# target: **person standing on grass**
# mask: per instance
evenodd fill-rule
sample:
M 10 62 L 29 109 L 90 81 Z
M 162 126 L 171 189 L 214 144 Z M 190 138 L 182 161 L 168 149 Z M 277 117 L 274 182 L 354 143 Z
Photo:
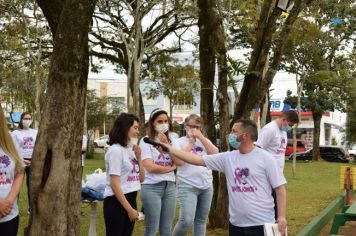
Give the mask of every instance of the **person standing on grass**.
M 19 221 L 18 196 L 21 188 L 24 176 L 24 164 L 18 152 L 11 136 L 9 132 L 3 111 L 0 106 L 0 235 L 12 236 L 16 236 L 18 231 Z
M 28 211 L 30 212 L 31 208 L 30 201 L 30 181 L 31 165 L 32 155 L 34 148 L 37 135 L 37 130 L 31 128 L 32 122 L 32 118 L 30 113 L 28 112 L 23 112 L 21 115 L 19 124 L 18 129 L 13 131 L 12 135 L 20 150 L 20 154 L 26 166 L 25 168 L 26 180 L 27 191 L 28 201 Z
M 136 201 L 137 193 L 140 189 L 140 184 L 144 179 L 144 172 L 141 159 L 141 150 L 137 145 L 137 139 L 139 132 L 139 119 L 133 114 L 122 113 L 115 121 L 113 127 L 110 132 L 108 144 L 110 145 L 105 156 L 105 162 L 107 177 L 106 185 L 104 195 L 104 217 L 107 236 L 128 236 L 132 235 L 135 221 L 139 219 L 139 214 L 137 210 L 137 205 Z
M 258 137 L 256 144 L 260 147 L 268 152 L 274 157 L 277 162 L 280 169 L 283 173 L 285 162 L 285 154 L 286 148 L 288 141 L 287 136 L 287 132 L 291 130 L 294 125 L 299 122 L 299 118 L 297 113 L 293 110 L 289 110 L 283 112 L 280 117 L 265 125 L 261 130 Z M 276 194 L 273 189 L 272 194 L 274 199 L 275 207 L 275 213 L 276 219 L 278 216 Z
M 277 221 L 279 230 L 284 236 L 286 227 L 286 191 L 284 186 L 286 181 L 276 162 L 271 154 L 255 146 L 254 142 L 257 138 L 257 127 L 255 122 L 250 120 L 239 120 L 234 123 L 231 133 L 236 137 L 237 144 L 237 150 L 210 155 L 201 156 L 175 148 L 163 142 L 160 143 L 168 148 L 168 153 L 188 163 L 199 166 L 205 166 L 210 169 L 225 173 L 229 198 L 229 235 L 233 236 L 237 235 L 242 236 L 264 236 L 264 223 L 275 223 L 274 206 L 271 185 L 277 193 L 278 209 L 279 215 Z
M 140 141 L 140 145 L 142 152 L 142 158 L 145 171 L 145 180 L 142 184 L 141 189 L 141 195 L 145 218 L 145 236 L 155 236 L 158 228 L 160 236 L 167 236 L 171 235 L 171 229 L 175 213 L 176 199 L 176 193 L 175 172 L 176 166 L 169 155 L 146 143 L 142 140 Z M 150 139 L 158 141 L 159 139 L 163 139 L 166 143 L 171 143 L 174 133 L 170 132 L 169 118 L 167 112 L 160 109 L 152 110 L 148 123 L 148 128 L 147 132 Z
M 177 236 L 186 235 L 189 229 L 193 226 L 193 236 L 204 236 L 206 233 L 206 222 L 210 209 L 213 193 L 212 176 L 212 172 L 205 167 L 192 165 L 179 159 L 174 161 L 178 167 L 177 175 L 179 180 L 177 184 L 178 188 L 178 200 L 180 208 L 180 213 L 178 221 L 173 230 L 173 236 Z M 192 114 L 187 117 L 184 124 L 185 130 L 187 135 L 173 141 L 173 146 L 180 149 L 199 155 L 214 154 L 218 153 L 218 148 L 211 143 L 201 132 L 202 126 L 202 120 L 197 114 Z

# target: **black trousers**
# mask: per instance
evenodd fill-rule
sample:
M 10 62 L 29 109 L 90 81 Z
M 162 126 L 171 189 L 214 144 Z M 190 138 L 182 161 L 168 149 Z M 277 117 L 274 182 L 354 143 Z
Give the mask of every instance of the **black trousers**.
M 229 224 L 229 236 L 264 236 L 264 229 L 263 225 L 259 226 L 241 227 L 235 226 L 230 223 Z
M 131 236 L 132 234 L 135 222 L 130 221 L 127 211 L 125 209 L 116 198 L 115 196 L 111 196 L 104 199 L 104 217 L 106 229 L 106 236 Z M 136 199 L 137 195 L 137 191 L 130 193 L 124 195 L 130 204 L 134 209 L 137 209 Z
M 28 208 L 29 212 L 31 208 L 30 205 L 30 167 L 26 166 L 28 167 L 25 167 L 26 181 L 27 190 L 28 204 Z
M 272 195 L 274 202 L 275 219 L 277 222 L 278 214 L 277 201 L 276 192 L 273 188 L 272 191 Z
M 19 221 L 19 216 L 17 216 L 11 220 L 6 222 L 0 223 L 0 235 L 9 236 L 16 236 L 18 231 Z

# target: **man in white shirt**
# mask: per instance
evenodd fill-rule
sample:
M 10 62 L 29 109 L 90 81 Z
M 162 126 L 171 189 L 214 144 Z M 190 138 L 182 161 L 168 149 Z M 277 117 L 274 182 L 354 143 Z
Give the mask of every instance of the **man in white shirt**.
M 257 139 L 257 128 L 256 123 L 250 120 L 238 120 L 233 125 L 231 134 L 235 136 L 238 144 L 238 150 L 210 155 L 200 156 L 171 147 L 169 147 L 169 152 L 178 158 L 193 165 L 206 166 L 207 168 L 223 172 L 226 176 L 229 199 L 229 212 L 230 218 L 229 231 L 229 235 L 239 235 L 244 236 L 251 235 L 258 236 L 264 236 L 263 223 L 275 223 L 274 206 L 271 185 L 277 193 L 278 209 L 279 216 L 277 220 L 280 232 L 284 235 L 286 227 L 286 191 L 284 185 L 287 183 L 284 177 L 272 155 L 265 151 L 255 146 L 253 142 Z
M 260 132 L 258 136 L 257 145 L 268 152 L 274 157 L 277 162 L 280 169 L 283 172 L 285 161 L 285 153 L 288 140 L 287 137 L 287 132 L 291 130 L 294 125 L 299 122 L 299 118 L 297 113 L 293 110 L 289 110 L 283 112 L 280 117 L 265 125 Z M 277 208 L 278 204 L 276 201 L 276 194 L 273 189 L 272 194 L 275 204 L 275 213 L 276 219 L 278 216 Z
M 299 122 L 299 118 L 297 113 L 293 110 L 289 110 L 283 112 L 280 117 L 265 125 L 260 132 L 258 136 L 257 145 L 268 152 L 275 157 L 281 170 L 283 171 L 285 160 L 285 152 L 287 144 L 287 132 L 291 130 L 294 125 Z

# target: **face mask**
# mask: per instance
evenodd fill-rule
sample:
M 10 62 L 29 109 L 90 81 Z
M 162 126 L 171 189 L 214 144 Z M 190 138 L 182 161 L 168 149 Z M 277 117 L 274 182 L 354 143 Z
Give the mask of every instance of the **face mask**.
M 164 123 L 166 124 L 160 124 L 155 127 L 155 131 L 159 133 L 166 133 L 168 131 L 169 127 L 168 123 Z
M 282 131 L 288 132 L 289 131 L 293 128 L 288 125 L 283 127 L 282 126 Z
M 235 148 L 233 149 L 238 149 L 241 143 L 237 140 L 237 136 L 233 134 L 229 134 L 228 140 L 231 147 Z
M 136 146 L 138 142 L 138 138 L 130 138 L 129 140 L 129 144 L 127 144 L 131 147 L 135 146 L 135 144 Z
M 23 127 L 25 128 L 29 128 L 32 123 L 32 120 L 22 120 Z

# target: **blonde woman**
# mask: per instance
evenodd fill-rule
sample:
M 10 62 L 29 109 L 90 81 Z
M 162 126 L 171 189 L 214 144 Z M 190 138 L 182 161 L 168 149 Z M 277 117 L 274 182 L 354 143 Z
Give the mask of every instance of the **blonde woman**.
M 16 236 L 17 234 L 19 222 L 19 213 L 17 199 L 20 191 L 24 176 L 24 164 L 17 151 L 15 145 L 11 136 L 9 132 L 2 108 L 0 107 L 0 229 L 1 235 L 12 236 Z

